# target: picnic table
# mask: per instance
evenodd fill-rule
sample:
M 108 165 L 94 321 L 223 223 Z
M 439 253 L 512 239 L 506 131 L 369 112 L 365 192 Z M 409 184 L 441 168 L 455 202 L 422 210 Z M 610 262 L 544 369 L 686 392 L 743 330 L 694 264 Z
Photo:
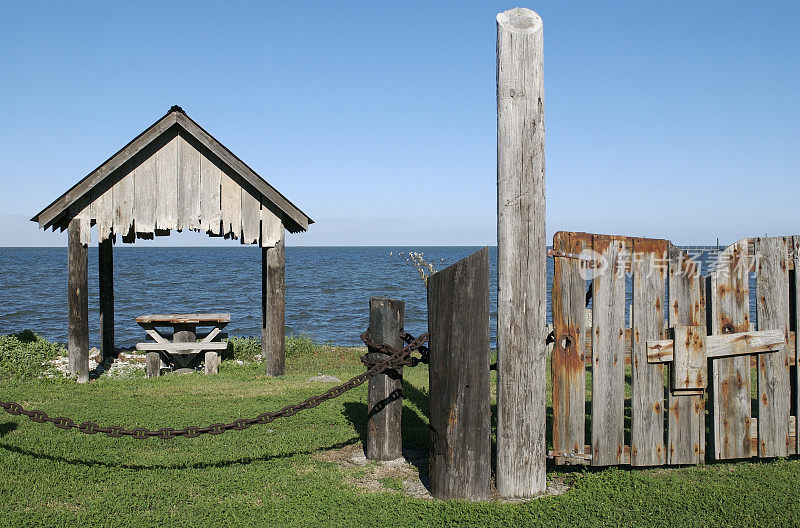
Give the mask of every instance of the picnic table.
M 146 374 L 149 378 L 159 376 L 162 360 L 172 367 L 187 368 L 199 355 L 204 352 L 204 370 L 205 374 L 218 373 L 221 351 L 227 349 L 227 343 L 220 340 L 228 335 L 221 332 L 230 321 L 230 313 L 210 313 L 208 314 L 159 314 L 138 316 L 135 320 L 146 332 L 152 341 L 136 344 L 136 350 L 147 352 Z M 197 333 L 197 327 L 211 327 L 207 332 Z

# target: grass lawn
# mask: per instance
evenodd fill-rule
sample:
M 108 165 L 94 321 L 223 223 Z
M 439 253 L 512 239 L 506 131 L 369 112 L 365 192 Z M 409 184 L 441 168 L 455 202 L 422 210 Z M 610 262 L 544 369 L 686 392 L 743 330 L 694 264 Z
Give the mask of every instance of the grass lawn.
M 327 455 L 343 448 L 356 450 L 365 433 L 365 386 L 294 417 L 217 436 L 173 440 L 112 438 L 63 430 L 0 413 L 0 526 L 338 526 L 669 526 L 787 526 L 800 525 L 800 460 L 745 462 L 673 469 L 628 470 L 624 469 L 549 471 L 550 479 L 564 479 L 571 489 L 560 495 L 519 503 L 490 503 L 443 502 L 406 496 L 396 478 L 384 477 L 375 491 L 365 490 L 356 483 L 372 466 L 344 466 Z M 84 385 L 61 380 L 36 379 L 27 368 L 1 369 L 12 355 L 0 353 L 0 398 L 82 421 L 154 428 L 199 425 L 258 415 L 327 389 L 333 384 L 305 382 L 321 372 L 344 380 L 362 371 L 358 350 L 317 346 L 291 348 L 285 377 L 266 379 L 259 365 L 223 362 L 219 376 L 169 375 L 152 380 L 136 376 L 125 379 L 102 378 Z M 421 366 L 405 372 L 404 443 L 407 448 L 424 452 L 428 447 L 427 414 L 427 369 Z M 42 355 L 38 348 L 30 354 L 36 360 Z

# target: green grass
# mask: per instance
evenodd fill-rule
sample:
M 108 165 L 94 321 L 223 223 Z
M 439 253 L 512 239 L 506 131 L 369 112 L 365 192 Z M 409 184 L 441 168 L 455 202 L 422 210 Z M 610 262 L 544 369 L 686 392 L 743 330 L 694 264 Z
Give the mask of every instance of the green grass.
M 792 526 L 800 521 L 800 460 L 728 463 L 676 469 L 630 470 L 626 468 L 549 472 L 551 478 L 565 479 L 572 489 L 561 495 L 520 503 L 472 503 L 414 499 L 396 491 L 402 484 L 394 477 L 382 477 L 383 492 L 368 493 L 353 485 L 353 477 L 365 473 L 363 468 L 348 469 L 317 457 L 326 451 L 360 443 L 365 433 L 365 386 L 288 419 L 218 436 L 164 441 L 88 436 L 4 414 L 0 415 L 0 526 L 277 526 L 281 527 L 418 526 L 741 526 Z M 315 345 L 299 348 L 287 358 L 287 375 L 272 380 L 263 376 L 261 365 L 223 362 L 219 376 L 169 375 L 154 379 L 102 379 L 86 384 L 38 379 L 25 367 L 9 368 L 7 352 L 0 359 L 1 372 L 16 372 L 0 379 L 0 399 L 20 401 L 27 407 L 98 423 L 159 428 L 226 422 L 276 409 L 327 389 L 331 385 L 305 382 L 320 371 L 344 380 L 362 371 L 358 350 Z M 405 370 L 403 425 L 406 448 L 428 449 L 427 369 L 423 366 Z M 52 353 L 46 345 L 15 344 L 4 337 L 4 348 L 13 345 L 31 358 Z
M 0 379 L 21 379 L 38 377 L 46 370 L 43 363 L 61 354 L 66 354 L 66 350 L 61 346 L 50 342 L 40 337 L 28 329 L 18 334 L 0 336 Z
M 251 336 L 247 337 L 232 337 L 228 339 L 228 348 L 223 355 L 224 359 L 236 359 L 246 361 L 253 361 L 261 352 L 262 341 L 260 337 Z M 315 350 L 329 351 L 336 348 L 335 346 L 324 346 L 316 343 L 306 334 L 290 335 L 285 337 L 285 353 L 287 358 L 304 357 L 309 357 L 315 354 Z

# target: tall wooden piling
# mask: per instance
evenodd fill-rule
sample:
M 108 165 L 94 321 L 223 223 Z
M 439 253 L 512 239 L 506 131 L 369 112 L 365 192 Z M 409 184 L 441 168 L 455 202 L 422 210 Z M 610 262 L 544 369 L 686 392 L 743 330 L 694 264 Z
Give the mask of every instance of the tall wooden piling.
M 546 490 L 545 401 L 546 377 L 546 278 L 544 124 L 543 36 L 541 18 L 532 10 L 517 8 L 498 14 L 497 19 L 497 101 L 498 123 L 497 148 L 498 172 L 498 355 L 497 488 L 501 497 L 524 497 L 538 494 Z
M 113 275 L 113 242 L 110 237 L 99 241 L 98 271 L 99 275 L 99 298 L 101 355 L 103 360 L 107 360 L 112 357 L 114 350 L 114 298 Z
M 68 348 L 70 375 L 82 383 L 88 381 L 88 361 L 89 339 L 88 308 L 88 249 L 84 241 L 87 235 L 82 231 L 90 228 L 88 223 L 82 219 L 77 218 L 70 221 L 68 228 L 68 303 L 69 307 L 68 326 Z
M 274 247 L 262 247 L 262 356 L 266 363 L 266 376 L 278 376 L 284 374 L 285 366 L 285 251 L 284 243 L 285 230 L 281 228 L 280 238 Z
M 401 416 L 402 412 L 402 369 L 386 371 L 369 379 L 367 405 L 367 430 L 365 451 L 367 459 L 378 460 L 393 460 L 402 456 Z M 374 342 L 388 344 L 396 348 L 402 348 L 403 344 L 400 334 L 404 326 L 405 305 L 404 301 L 373 297 L 370 301 L 369 334 Z M 369 358 L 378 361 L 388 359 L 388 355 L 378 352 L 369 352 Z
M 490 386 L 489 285 L 488 249 L 485 248 L 428 278 L 428 320 L 430 336 L 430 424 L 431 432 L 430 483 L 432 496 L 443 499 L 457 498 L 472 500 L 487 499 L 490 494 L 491 470 Z

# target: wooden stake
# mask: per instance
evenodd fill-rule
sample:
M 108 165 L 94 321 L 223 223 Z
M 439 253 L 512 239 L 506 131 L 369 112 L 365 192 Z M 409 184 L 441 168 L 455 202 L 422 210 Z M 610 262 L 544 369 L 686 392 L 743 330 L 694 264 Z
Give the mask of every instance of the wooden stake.
M 204 355 L 204 374 L 208 375 L 211 374 L 216 374 L 219 372 L 220 360 L 220 354 L 216 351 L 206 351 Z
M 114 352 L 114 297 L 113 274 L 113 243 L 111 237 L 99 241 L 99 294 L 101 355 L 103 360 L 107 360 L 113 356 Z
M 431 492 L 434 497 L 445 499 L 455 498 L 473 500 L 488 499 L 490 494 L 491 472 L 490 382 L 489 361 L 490 348 L 489 325 L 489 274 L 488 249 L 485 248 L 428 278 L 428 312 L 431 356 L 429 369 L 430 385 L 430 419 L 431 437 L 430 478 Z
M 151 352 L 147 352 L 146 357 L 146 362 L 145 367 L 146 377 L 150 378 L 154 377 L 158 377 L 160 374 L 161 361 L 159 352 L 155 351 Z
M 501 497 L 528 497 L 546 490 L 545 401 L 546 377 L 546 262 L 545 217 L 543 36 L 541 18 L 532 10 L 517 8 L 497 15 L 498 207 L 498 361 L 497 489 Z
M 274 247 L 262 248 L 262 355 L 266 364 L 266 376 L 278 376 L 284 374 L 285 366 L 285 253 L 284 243 L 285 230 L 281 229 L 280 241 Z
M 77 218 L 70 221 L 68 228 L 68 301 L 69 307 L 68 330 L 68 345 L 70 376 L 77 378 L 78 382 L 83 383 L 88 381 L 88 361 L 89 339 L 88 308 L 88 248 L 82 241 L 82 231 L 88 228 L 87 222 Z
M 367 402 L 367 430 L 365 451 L 367 459 L 378 460 L 393 460 L 402 457 L 401 415 L 402 411 L 402 369 L 390 370 L 369 379 Z M 388 344 L 396 348 L 402 348 L 403 344 L 400 334 L 404 326 L 405 302 L 397 300 L 372 297 L 370 301 L 369 334 L 375 342 Z M 388 355 L 377 352 L 369 352 L 370 358 L 378 361 L 387 359 Z

